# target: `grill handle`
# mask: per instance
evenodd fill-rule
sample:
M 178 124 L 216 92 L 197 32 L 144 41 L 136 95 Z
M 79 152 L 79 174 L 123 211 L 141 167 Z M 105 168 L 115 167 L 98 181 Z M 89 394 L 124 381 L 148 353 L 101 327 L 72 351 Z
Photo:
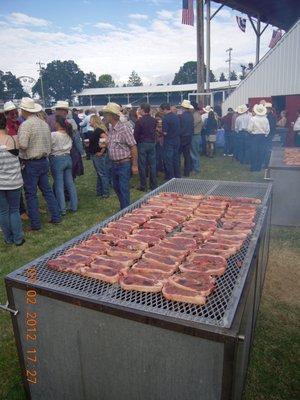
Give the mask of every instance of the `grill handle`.
M 16 316 L 19 312 L 18 310 L 14 310 L 10 308 L 9 309 L 9 305 L 8 300 L 5 305 L 1 305 L 0 303 L 0 309 L 1 309 L 5 311 L 10 312 L 12 314 L 14 315 L 12 316 Z
M 271 179 L 270 176 L 270 170 L 268 167 L 266 170 L 265 168 L 264 180 L 271 181 L 273 181 L 272 177 Z

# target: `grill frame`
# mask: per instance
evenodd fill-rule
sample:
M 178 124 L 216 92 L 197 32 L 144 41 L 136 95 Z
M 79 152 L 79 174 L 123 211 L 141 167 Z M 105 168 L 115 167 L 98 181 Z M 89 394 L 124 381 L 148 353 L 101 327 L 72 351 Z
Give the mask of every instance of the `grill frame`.
M 166 183 L 123 210 L 105 220 L 71 240 L 11 273 L 6 278 L 6 285 L 11 286 L 30 286 L 51 297 L 60 297 L 72 302 L 83 304 L 95 308 L 105 310 L 112 313 L 118 313 L 135 318 L 142 316 L 151 319 L 153 324 L 159 321 L 169 322 L 202 330 L 206 330 L 231 336 L 229 329 L 232 325 L 244 289 L 263 224 L 264 224 L 270 201 L 271 189 L 271 184 L 247 182 L 215 181 L 203 181 L 191 179 L 173 179 Z M 248 242 L 244 252 L 243 264 L 240 270 L 229 297 L 226 308 L 221 319 L 214 321 L 206 317 L 196 317 L 191 314 L 182 314 L 180 311 L 184 303 L 170 302 L 164 299 L 165 303 L 172 304 L 173 310 L 146 306 L 114 298 L 130 293 L 139 298 L 161 301 L 162 294 L 144 294 L 137 292 L 127 292 L 114 285 L 101 283 L 102 291 L 100 296 L 88 295 L 80 290 L 74 290 L 67 286 L 63 286 L 62 282 L 71 280 L 79 285 L 85 283 L 91 292 L 100 283 L 92 278 L 86 278 L 66 273 L 60 273 L 47 269 L 49 275 L 57 276 L 61 283 L 59 287 L 51 284 L 41 283 L 37 280 L 35 283 L 29 282 L 23 274 L 26 269 L 33 266 L 37 266 L 37 272 L 49 259 L 54 258 L 76 244 L 86 239 L 94 233 L 98 231 L 109 222 L 116 220 L 126 213 L 138 207 L 150 198 L 162 191 L 177 192 L 192 194 L 216 194 L 233 196 L 258 197 L 263 201 L 258 210 L 259 215 L 252 235 Z M 191 309 L 198 309 L 203 307 L 187 306 Z

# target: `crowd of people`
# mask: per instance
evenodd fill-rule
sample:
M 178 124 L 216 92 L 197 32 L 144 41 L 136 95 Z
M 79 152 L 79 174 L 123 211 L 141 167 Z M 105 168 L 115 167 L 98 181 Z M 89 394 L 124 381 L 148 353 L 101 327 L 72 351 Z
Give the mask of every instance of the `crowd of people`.
M 31 98 L 23 98 L 18 109 L 12 101 L 6 102 L 0 116 L 0 226 L 3 232 L 5 243 L 20 246 L 25 242 L 21 219 L 30 219 L 29 231 L 39 231 L 42 227 L 37 193 L 39 188 L 44 198 L 50 215 L 49 223 L 58 224 L 67 212 L 77 212 L 78 200 L 75 179 L 84 173 L 83 157 L 92 162 L 96 176 L 96 195 L 102 198 L 109 198 L 113 186 L 122 210 L 130 204 L 130 182 L 132 174 L 139 174 L 139 190 L 144 191 L 157 188 L 157 176 L 160 171 L 167 180 L 200 172 L 200 154 L 212 158 L 216 151 L 217 128 L 224 127 L 225 135 L 224 155 L 235 157 L 242 164 L 250 164 L 250 171 L 258 171 L 268 165 L 273 137 L 277 128 L 281 130 L 283 143 L 287 117 L 284 113 L 277 119 L 270 103 L 256 104 L 252 111 L 245 105 L 239 106 L 235 112 L 231 107 L 222 119 L 210 106 L 202 108 L 185 99 L 178 108 L 165 102 L 158 108 L 152 108 L 146 102 L 138 108 L 129 110 L 115 103 L 109 103 L 99 112 L 94 108 L 84 111 L 70 108 L 68 101 L 59 101 L 50 109 L 45 110 Z M 294 126 L 296 136 L 300 138 L 300 112 Z M 49 171 L 53 179 L 53 186 L 49 180 Z M 299 138 L 295 145 L 300 145 Z

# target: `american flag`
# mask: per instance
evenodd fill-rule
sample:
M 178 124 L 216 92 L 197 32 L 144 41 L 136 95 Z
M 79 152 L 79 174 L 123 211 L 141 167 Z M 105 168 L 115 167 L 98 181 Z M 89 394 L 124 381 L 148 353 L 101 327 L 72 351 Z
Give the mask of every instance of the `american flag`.
M 246 19 L 239 16 L 236 16 L 237 23 L 240 29 L 244 32 L 245 32 L 246 28 Z
M 272 36 L 269 46 L 269 48 L 273 48 L 281 38 L 282 36 L 282 31 L 279 29 L 275 30 L 273 30 Z
M 182 24 L 194 26 L 194 17 L 193 0 L 183 0 L 182 3 Z

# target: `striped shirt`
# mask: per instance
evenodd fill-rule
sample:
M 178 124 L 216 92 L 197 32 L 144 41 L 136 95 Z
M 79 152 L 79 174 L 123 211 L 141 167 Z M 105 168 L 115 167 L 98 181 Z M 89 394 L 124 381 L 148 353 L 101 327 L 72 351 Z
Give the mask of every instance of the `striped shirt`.
M 51 134 L 50 129 L 47 123 L 36 116 L 34 115 L 28 118 L 21 125 L 19 129 L 18 134 L 20 150 L 20 159 L 38 159 L 46 157 L 50 154 L 51 148 Z
M 0 190 L 14 190 L 22 187 L 23 183 L 23 179 L 22 179 L 20 163 L 18 157 L 12 154 L 7 150 L 5 145 L 0 145 Z
M 133 133 L 133 130 L 123 123 L 117 122 L 116 126 L 110 126 L 108 138 L 108 149 L 110 160 L 117 161 L 131 157 L 131 153 L 130 148 L 136 144 Z

